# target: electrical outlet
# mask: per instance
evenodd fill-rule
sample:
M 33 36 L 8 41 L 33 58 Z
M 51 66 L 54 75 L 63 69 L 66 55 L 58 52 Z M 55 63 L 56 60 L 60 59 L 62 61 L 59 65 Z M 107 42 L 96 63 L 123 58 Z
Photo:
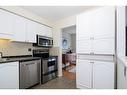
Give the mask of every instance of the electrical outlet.
M 31 52 L 31 48 L 28 48 L 28 51 Z

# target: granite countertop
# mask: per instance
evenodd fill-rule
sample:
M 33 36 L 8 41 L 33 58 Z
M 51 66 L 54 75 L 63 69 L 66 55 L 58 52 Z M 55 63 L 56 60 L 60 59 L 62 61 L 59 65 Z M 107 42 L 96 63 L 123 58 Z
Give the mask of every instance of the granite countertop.
M 40 57 L 14 57 L 16 58 L 12 57 L 14 58 L 4 58 L 0 59 L 0 64 L 3 63 L 13 62 L 17 61 L 21 62 L 24 61 L 28 61 L 40 59 Z

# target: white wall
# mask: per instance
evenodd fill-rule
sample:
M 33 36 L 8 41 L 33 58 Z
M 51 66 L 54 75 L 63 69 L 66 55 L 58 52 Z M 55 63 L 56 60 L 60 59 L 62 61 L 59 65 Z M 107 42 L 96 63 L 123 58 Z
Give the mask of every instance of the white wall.
M 54 22 L 53 36 L 54 40 L 54 47 L 61 47 L 61 38 L 62 32 L 61 32 L 63 28 L 71 26 L 76 25 L 76 16 L 70 16 L 70 17 L 63 19 L 57 22 Z
M 54 43 L 54 47 L 56 47 L 57 48 L 59 52 L 58 57 L 58 64 L 59 62 L 58 67 L 58 72 L 59 70 L 58 75 L 61 76 L 62 76 L 62 30 L 63 28 L 71 26 L 76 25 L 76 16 L 71 16 L 67 18 L 66 18 L 54 23 L 53 35 Z
M 71 49 L 74 51 L 72 52 L 76 52 L 76 34 L 71 34 Z
M 125 7 L 123 6 L 119 7 L 117 7 L 117 56 L 125 56 Z

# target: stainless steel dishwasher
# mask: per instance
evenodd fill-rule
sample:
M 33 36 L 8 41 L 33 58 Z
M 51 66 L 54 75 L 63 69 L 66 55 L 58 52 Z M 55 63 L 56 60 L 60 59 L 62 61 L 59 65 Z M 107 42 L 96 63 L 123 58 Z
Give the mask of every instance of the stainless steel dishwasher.
M 21 61 L 20 64 L 20 89 L 23 89 L 28 88 L 35 85 L 36 84 L 40 83 L 40 69 L 41 65 L 40 67 L 41 63 L 41 60 L 40 59 L 38 60 L 33 60 Z

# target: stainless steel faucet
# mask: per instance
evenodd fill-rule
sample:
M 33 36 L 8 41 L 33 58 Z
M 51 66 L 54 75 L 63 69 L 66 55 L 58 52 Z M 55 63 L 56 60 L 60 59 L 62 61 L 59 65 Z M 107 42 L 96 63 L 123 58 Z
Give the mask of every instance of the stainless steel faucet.
M 4 53 L 0 52 L 0 58 L 2 58 L 3 54 Z

